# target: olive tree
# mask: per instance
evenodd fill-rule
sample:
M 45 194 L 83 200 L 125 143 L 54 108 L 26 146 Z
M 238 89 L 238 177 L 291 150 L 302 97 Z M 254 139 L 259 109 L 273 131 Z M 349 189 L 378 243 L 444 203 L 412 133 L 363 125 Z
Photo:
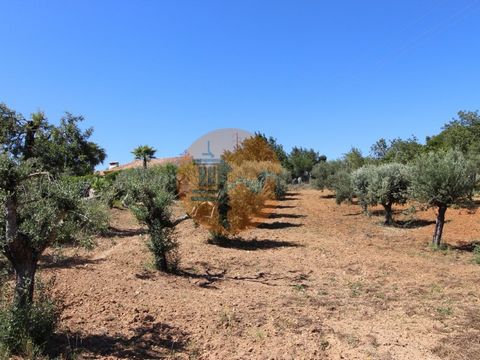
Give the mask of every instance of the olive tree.
M 410 182 L 409 172 L 409 168 L 404 165 L 396 163 L 390 163 L 368 169 L 367 182 L 367 193 L 364 201 L 369 205 L 375 205 L 379 204 L 383 206 L 385 210 L 385 225 L 393 225 L 392 205 L 396 204 L 404 204 L 408 198 L 408 190 Z
M 353 191 L 358 200 L 359 205 L 361 206 L 364 213 L 367 213 L 368 206 L 370 202 L 369 197 L 369 193 L 370 185 L 373 174 L 375 170 L 375 166 L 371 165 L 366 165 L 354 171 L 351 175 L 351 179 Z
M 171 220 L 171 213 L 170 208 L 175 196 L 171 190 L 171 172 L 169 167 L 159 166 L 146 169 L 134 169 L 120 173 L 116 180 L 115 186 L 118 192 L 122 194 L 123 201 L 132 212 L 139 222 L 147 226 L 148 232 L 150 239 L 148 246 L 154 255 L 155 259 L 155 264 L 158 269 L 164 271 L 172 271 L 176 270 L 178 259 L 177 249 L 178 244 L 173 235 L 173 230 L 174 224 Z
M 0 150 L 0 205 L 2 212 L 0 219 L 0 251 L 10 262 L 15 272 L 16 281 L 14 303 L 18 308 L 27 308 L 32 304 L 36 271 L 38 262 L 45 249 L 60 239 L 66 230 L 79 234 L 88 234 L 106 226 L 106 215 L 98 207 L 92 208 L 94 201 L 88 201 L 82 198 L 81 184 L 70 181 L 64 174 L 71 174 L 68 157 L 51 162 L 51 156 L 40 149 L 54 148 L 58 143 L 73 146 L 68 134 L 49 124 L 42 113 L 33 114 L 31 119 L 27 119 L 0 103 L 0 136 L 2 143 Z M 83 169 L 92 168 L 99 158 L 86 157 L 77 157 L 76 165 Z M 87 141 L 91 133 L 83 133 L 76 127 L 82 145 L 92 145 L 90 149 L 99 147 Z M 67 138 L 59 141 L 62 132 Z M 57 144 L 50 144 L 55 140 Z
M 432 152 L 422 156 L 413 164 L 411 178 L 411 193 L 413 198 L 430 206 L 437 207 L 438 210 L 435 229 L 432 241 L 433 247 L 440 247 L 447 208 L 454 204 L 459 204 L 467 199 L 471 198 L 475 184 L 475 172 L 472 165 L 464 156 L 461 152 L 454 150 L 450 150 L 446 152 Z
M 346 165 L 340 160 L 333 160 L 331 161 L 325 161 L 320 162 L 313 167 L 312 172 L 313 183 L 314 187 L 321 190 L 328 189 L 333 189 L 335 174 L 342 170 L 346 170 Z
M 354 193 L 351 179 L 351 175 L 348 171 L 344 170 L 340 170 L 333 175 L 332 180 L 332 188 L 335 193 L 336 204 L 340 204 L 346 201 L 351 202 L 353 199 Z

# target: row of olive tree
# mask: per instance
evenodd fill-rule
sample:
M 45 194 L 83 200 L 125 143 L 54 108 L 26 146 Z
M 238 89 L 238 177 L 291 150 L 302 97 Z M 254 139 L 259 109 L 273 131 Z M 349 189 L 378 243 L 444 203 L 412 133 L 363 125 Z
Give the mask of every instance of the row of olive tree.
M 438 208 L 435 231 L 432 242 L 434 246 L 440 246 L 447 208 L 455 204 L 461 204 L 470 199 L 473 195 L 475 183 L 475 170 L 473 165 L 460 151 L 451 150 L 445 151 L 432 152 L 422 155 L 409 165 L 397 163 L 388 163 L 380 165 L 366 165 L 354 171 L 351 175 L 351 191 L 358 199 L 359 204 L 366 213 L 368 206 L 383 205 L 385 212 L 385 225 L 393 224 L 392 208 L 393 204 L 403 204 L 410 200 L 415 200 L 430 206 Z

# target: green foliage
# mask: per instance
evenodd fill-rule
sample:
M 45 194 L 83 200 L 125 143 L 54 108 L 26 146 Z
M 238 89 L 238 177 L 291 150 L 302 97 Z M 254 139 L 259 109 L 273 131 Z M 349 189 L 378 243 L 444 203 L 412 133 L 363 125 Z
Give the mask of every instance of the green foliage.
M 430 206 L 434 206 L 438 207 L 437 221 L 433 238 L 433 246 L 438 249 L 441 245 L 441 241 L 445 219 L 445 213 L 448 207 L 470 200 L 473 194 L 475 183 L 475 172 L 471 163 L 465 157 L 462 153 L 456 150 L 449 150 L 445 152 L 428 153 L 418 159 L 413 165 L 411 193 L 415 199 Z
M 0 251 L 11 263 L 16 273 L 16 283 L 14 303 L 18 308 L 27 311 L 32 304 L 35 279 L 36 265 L 45 248 L 61 240 L 67 233 L 77 236 L 91 233 L 102 217 L 98 207 L 92 210 L 89 201 L 84 201 L 85 183 L 70 181 L 66 175 L 83 175 L 92 171 L 94 166 L 104 159 L 104 152 L 95 144 L 88 141 L 92 133 L 91 129 L 82 132 L 76 124 L 83 119 L 67 114 L 58 127 L 49 124 L 42 113 L 33 114 L 29 121 L 1 104 L 0 117 L 5 121 L 0 124 L 0 132 L 2 139 L 2 153 L 0 153 L 0 206 L 2 213 L 0 220 Z
M 104 234 L 108 231 L 109 223 L 109 214 L 107 206 L 102 199 L 83 199 L 78 204 L 77 211 L 70 211 L 66 216 L 63 222 L 62 231 L 58 233 L 56 241 L 58 243 L 75 243 L 87 248 L 92 248 L 94 244 L 93 239 L 94 236 Z
M 480 154 L 469 154 L 468 159 L 472 165 L 473 171 L 475 171 L 475 189 L 478 193 L 480 190 Z
M 106 212 L 97 202 L 82 200 L 84 189 L 83 183 L 77 182 L 72 182 L 65 179 L 54 180 L 45 175 L 32 176 L 22 179 L 25 167 L 22 165 L 10 168 L 10 173 L 0 177 L 4 179 L 11 177 L 18 183 L 16 197 L 17 204 L 16 215 L 19 232 L 28 240 L 28 245 L 40 253 L 48 246 L 59 240 L 68 238 L 80 240 L 78 235 L 84 235 L 88 236 L 107 226 L 108 220 Z M 0 186 L 0 204 L 4 209 L 7 195 L 10 190 L 6 187 Z M 5 232 L 0 232 L 0 245 L 5 245 L 7 241 Z M 2 156 L 0 160 L 0 166 L 6 166 L 11 161 Z M 6 217 L 0 217 L 0 224 L 4 230 L 6 224 Z
M 360 150 L 358 148 L 352 147 L 350 151 L 345 154 L 344 155 L 343 159 L 347 168 L 350 172 L 355 170 L 361 167 L 365 164 L 365 159 L 362 154 Z
M 159 226 L 156 224 L 150 229 L 149 227 L 150 241 L 147 246 L 154 256 L 156 269 L 169 272 L 175 272 L 178 268 L 180 258 L 178 252 L 178 243 L 174 237 L 172 228 Z
M 119 174 L 116 180 L 116 186 L 123 194 L 124 203 L 128 206 L 139 222 L 147 226 L 150 239 L 149 249 L 153 252 L 157 268 L 163 271 L 170 271 L 175 270 L 178 260 L 176 249 L 178 245 L 171 230 L 172 224 L 170 218 L 170 207 L 174 199 L 174 195 L 170 191 L 169 186 L 171 181 L 169 171 L 165 171 L 164 167 L 153 167 L 148 169 L 133 169 L 130 171 Z
M 93 133 L 93 127 L 82 131 L 78 125 L 85 119 L 81 116 L 75 116 L 67 112 L 66 114 L 60 121 L 60 125 L 56 127 L 47 124 L 45 130 L 37 132 L 35 140 L 34 151 L 32 156 L 41 159 L 43 169 L 53 173 L 59 173 L 79 176 L 93 173 L 95 166 L 103 162 L 106 156 L 105 151 L 95 143 L 88 141 Z
M 319 155 L 319 153 L 312 149 L 307 149 L 300 147 L 294 147 L 289 155 L 288 168 L 291 172 L 294 177 L 304 177 L 306 172 L 310 173 L 315 165 L 326 158 Z
M 143 160 L 143 165 L 145 169 L 147 167 L 147 163 L 154 158 L 156 151 L 154 148 L 147 145 L 141 145 L 143 146 L 139 146 L 132 151 L 132 153 L 135 157 L 135 159 Z
M 454 204 L 458 204 L 469 199 L 472 195 L 475 182 L 475 173 L 471 163 L 465 157 L 461 152 L 453 150 L 449 150 L 445 152 L 431 152 L 422 156 L 413 164 L 411 182 L 412 180 L 411 193 L 416 200 L 431 206 L 448 207 Z
M 422 154 L 424 150 L 424 146 L 418 142 L 418 139 L 414 136 L 405 140 L 398 138 L 390 140 L 390 144 L 387 144 L 386 140 L 382 138 L 375 143 L 371 148 L 372 157 L 376 160 L 384 162 L 394 162 L 403 164 L 407 164 L 415 160 L 418 156 Z
M 433 137 L 427 138 L 427 146 L 428 150 L 442 150 L 455 149 L 460 151 L 465 154 L 480 154 L 480 114 L 476 111 L 460 111 L 458 114 L 458 119 L 454 119 L 445 125 L 441 133 Z
M 351 176 L 349 172 L 345 170 L 339 170 L 333 177 L 333 190 L 335 191 L 336 203 L 339 204 L 345 201 L 351 202 L 353 198 L 354 193 L 351 180 Z
M 275 179 L 275 196 L 277 200 L 283 199 L 287 193 L 288 191 L 288 186 L 291 182 L 291 176 L 289 172 L 285 170 L 283 170 L 281 174 L 276 176 Z
M 125 202 L 127 194 L 130 188 L 129 179 L 130 176 L 135 177 L 139 170 L 137 169 L 127 169 L 107 174 L 105 177 L 99 179 L 104 179 L 104 186 L 102 186 L 98 192 L 100 199 L 105 202 L 111 207 L 117 207 L 121 208 L 126 205 Z M 149 168 L 149 172 L 154 176 L 158 176 L 163 185 L 162 185 L 166 191 L 175 196 L 177 195 L 177 166 L 173 164 L 166 164 L 164 165 L 156 165 Z
M 0 291 L 2 286 L 2 285 L 12 271 L 11 266 L 8 261 L 3 254 L 0 253 Z
M 480 265 L 480 245 L 478 244 L 474 246 L 473 255 L 474 256 L 473 260 L 475 264 Z
M 385 208 L 386 216 L 385 223 L 390 225 L 393 221 L 392 217 L 392 206 L 395 204 L 404 204 L 408 198 L 408 192 L 410 181 L 409 168 L 404 165 L 396 163 L 390 163 L 388 164 L 384 164 L 377 167 L 372 167 L 367 169 L 364 175 L 367 179 L 367 193 L 366 200 L 367 204 L 372 205 L 380 204 Z
M 55 303 L 48 295 L 48 293 L 43 283 L 37 281 L 36 297 L 35 301 L 27 307 L 20 307 L 15 304 L 9 304 L 4 297 L 0 299 L 0 358 L 8 358 L 11 354 L 27 356 L 31 358 L 36 358 L 43 352 L 44 347 L 55 331 L 59 318 L 59 312 Z
M 327 189 L 333 190 L 335 179 L 335 174 L 342 170 L 346 170 L 346 166 L 344 162 L 340 160 L 335 160 L 331 161 L 320 162 L 314 166 L 312 170 L 313 186 L 318 189 L 322 190 Z
M 242 183 L 248 187 L 251 191 L 257 194 L 261 193 L 268 180 L 273 180 L 274 184 L 274 193 L 277 200 L 284 198 L 288 190 L 288 185 L 291 181 L 291 177 L 288 171 L 284 170 L 282 173 L 278 174 L 265 171 L 260 174 L 257 180 L 241 179 L 243 178 L 238 179 L 234 182 L 228 185 L 232 188 L 236 186 L 240 183 Z
M 104 150 L 89 140 L 93 132 L 92 128 L 82 131 L 78 125 L 85 119 L 81 116 L 77 116 L 67 113 L 61 120 L 59 126 L 50 125 L 43 113 L 34 113 L 28 121 L 20 114 L 10 109 L 4 104 L 0 104 L 0 137 L 1 149 L 15 158 L 22 159 L 35 158 L 38 164 L 44 171 L 48 171 L 54 175 L 61 173 L 73 175 L 84 175 L 93 173 L 95 166 L 103 162 L 106 156 Z
M 155 167 L 157 172 L 161 174 L 161 176 L 165 178 L 166 180 L 166 190 L 172 194 L 177 194 L 177 166 L 173 164 L 166 164 L 162 166 L 157 166 Z
M 357 198 L 358 198 L 359 204 L 365 212 L 367 212 L 367 208 L 370 203 L 369 193 L 371 180 L 373 176 L 373 172 L 375 171 L 375 167 L 372 165 L 366 165 L 354 171 L 351 176 L 352 184 L 353 191 Z

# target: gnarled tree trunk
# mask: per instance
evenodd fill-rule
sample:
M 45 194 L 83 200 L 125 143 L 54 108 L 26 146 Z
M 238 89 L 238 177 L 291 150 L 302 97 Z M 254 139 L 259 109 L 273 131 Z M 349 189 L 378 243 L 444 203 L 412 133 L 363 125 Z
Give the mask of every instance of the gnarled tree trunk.
M 438 207 L 438 211 L 435 228 L 434 237 L 433 235 L 432 245 L 435 247 L 440 247 L 441 243 L 442 233 L 443 235 L 443 229 L 445 221 L 445 215 L 447 208 L 448 207 L 443 205 Z
M 393 221 L 392 204 L 390 203 L 386 203 L 388 204 L 383 204 L 383 205 L 385 212 L 385 225 L 389 225 L 387 226 L 393 225 L 394 222 Z
M 11 263 L 15 271 L 16 277 L 16 283 L 14 300 L 15 304 L 21 308 L 25 308 L 32 303 L 33 298 L 35 275 L 37 267 L 38 258 L 37 253 L 31 246 L 25 237 L 18 232 L 17 215 L 17 204 L 15 196 L 13 195 L 6 198 L 5 218 L 6 216 L 6 245 L 4 251 L 5 255 Z
M 37 259 L 25 259 L 18 261 L 12 262 L 13 266 L 15 270 L 16 278 L 15 294 L 14 299 L 14 303 L 21 308 L 25 308 L 32 304 L 33 300 L 34 289 L 35 283 L 35 275 L 37 267 Z

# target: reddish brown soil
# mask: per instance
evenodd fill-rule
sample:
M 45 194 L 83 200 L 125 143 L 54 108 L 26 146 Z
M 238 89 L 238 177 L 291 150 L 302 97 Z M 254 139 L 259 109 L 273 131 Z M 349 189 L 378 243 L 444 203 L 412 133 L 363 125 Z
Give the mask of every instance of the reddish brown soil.
M 362 215 L 356 205 L 337 205 L 327 194 L 312 190 L 299 190 L 280 203 L 266 224 L 243 233 L 241 238 L 223 246 L 207 244 L 208 233 L 188 219 L 179 225 L 177 233 L 180 244 L 182 275 L 167 275 L 151 270 L 151 256 L 145 246 L 146 236 L 140 234 L 140 228 L 127 211 L 113 211 L 112 225 L 116 229 L 110 237 L 99 239 L 97 247 L 91 252 L 68 249 L 54 264 L 48 255 L 40 273 L 44 279 L 55 277 L 54 296 L 62 301 L 63 309 L 57 343 L 58 351 L 74 353 L 78 358 L 131 359 L 139 358 L 222 359 L 480 359 L 480 281 L 480 265 L 473 264 L 473 252 L 455 249 L 434 252 L 428 245 L 433 231 L 434 210 L 416 212 L 412 228 L 383 227 L 381 214 L 368 217 Z M 480 239 L 480 212 L 448 209 L 444 240 L 451 245 L 464 245 Z M 413 220 L 412 216 L 396 212 L 396 219 Z

